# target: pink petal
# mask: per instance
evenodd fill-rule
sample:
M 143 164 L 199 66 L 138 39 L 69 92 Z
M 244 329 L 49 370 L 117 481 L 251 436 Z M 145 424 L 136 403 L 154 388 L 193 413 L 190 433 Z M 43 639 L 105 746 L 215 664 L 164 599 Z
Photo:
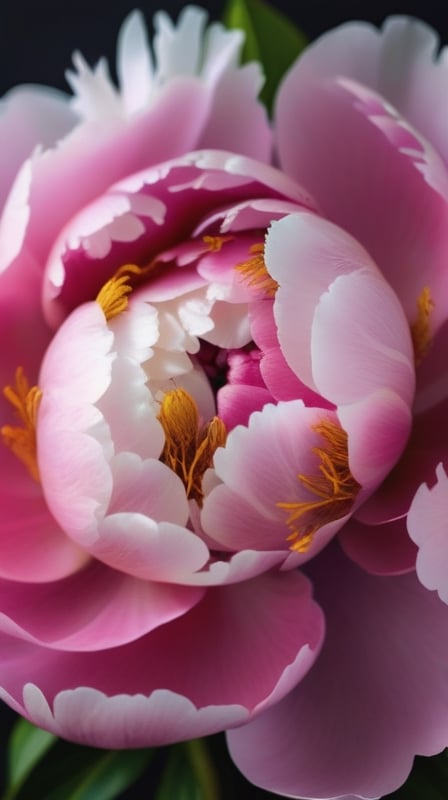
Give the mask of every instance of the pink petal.
M 1 495 L 0 500 L 2 533 L 1 533 L 0 576 L 9 580 L 37 583 L 57 580 L 77 571 L 89 560 L 89 556 L 66 536 L 50 514 L 38 487 L 35 494 Z
M 393 791 L 403 783 L 410 771 L 414 754 L 432 755 L 443 749 L 447 740 L 448 681 L 445 667 L 448 655 L 448 641 L 445 635 L 448 611 L 435 595 L 426 591 L 412 574 L 396 577 L 373 577 L 358 569 L 333 546 L 313 562 L 313 578 L 326 615 L 327 629 L 325 643 L 319 659 L 301 684 L 280 703 L 248 725 L 231 732 L 228 736 L 232 756 L 240 770 L 253 782 L 277 793 L 310 798 L 332 798 L 349 795 L 375 798 Z
M 420 581 L 428 590 L 437 590 L 439 597 L 444 603 L 448 603 L 448 582 L 447 578 L 448 558 L 448 548 L 446 538 L 446 524 L 448 505 L 448 479 L 443 465 L 439 464 L 436 470 L 437 481 L 430 489 L 425 483 L 420 486 L 414 498 L 409 511 L 407 524 L 410 537 L 418 547 L 416 570 Z
M 305 674 L 317 656 L 323 633 L 321 611 L 311 598 L 309 581 L 298 573 L 292 572 L 285 575 L 270 573 L 243 583 L 211 590 L 190 612 L 133 643 L 107 651 L 91 653 L 64 653 L 40 649 L 28 643 L 2 636 L 2 664 L 0 678 L 5 700 L 21 705 L 24 686 L 24 712 L 37 723 L 76 741 L 108 747 L 142 747 L 215 731 L 246 720 L 256 709 L 279 699 Z M 86 698 L 94 712 L 86 715 Z M 54 705 L 53 719 L 47 703 Z M 38 689 L 24 685 L 35 683 Z M 160 704 L 163 696 L 164 715 Z
M 378 575 L 398 575 L 415 570 L 417 549 L 409 536 L 404 518 L 381 525 L 371 526 L 363 524 L 352 518 L 339 533 L 339 540 L 346 555 L 367 572 Z
M 128 643 L 185 613 L 201 599 L 202 589 L 171 586 L 140 581 L 94 563 L 74 575 L 56 582 L 36 585 L 2 581 L 2 612 L 0 616 L 0 627 L 3 631 L 38 644 L 43 644 L 56 650 L 83 651 L 98 651 Z
M 445 167 L 430 144 L 415 131 L 378 95 L 338 79 L 333 75 L 350 75 L 343 70 L 329 73 L 322 50 L 322 65 L 318 59 L 299 60 L 285 81 L 279 95 L 277 123 L 281 164 L 288 173 L 305 184 L 315 196 L 325 215 L 356 237 L 368 250 L 400 298 L 410 323 L 416 319 L 417 300 L 424 286 L 429 286 L 434 297 L 446 297 L 448 290 L 443 258 L 448 238 L 446 191 L 447 176 Z M 440 308 L 434 311 L 433 323 L 437 327 L 440 321 Z M 339 46 L 343 46 L 344 30 L 339 32 Z M 329 129 L 331 133 L 331 148 L 327 145 Z M 351 57 L 342 56 L 340 60 L 347 62 Z M 359 96 L 363 94 L 370 98 L 367 102 Z M 360 50 L 355 42 L 356 57 Z M 347 47 L 353 44 L 347 36 Z

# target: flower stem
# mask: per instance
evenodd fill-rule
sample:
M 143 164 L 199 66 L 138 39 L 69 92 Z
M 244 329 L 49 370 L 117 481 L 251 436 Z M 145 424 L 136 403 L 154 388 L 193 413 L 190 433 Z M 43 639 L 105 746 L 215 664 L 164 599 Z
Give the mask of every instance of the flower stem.
M 218 784 L 217 775 L 206 746 L 204 739 L 195 739 L 184 743 L 186 753 L 198 782 L 201 792 L 201 800 L 220 800 L 220 794 Z

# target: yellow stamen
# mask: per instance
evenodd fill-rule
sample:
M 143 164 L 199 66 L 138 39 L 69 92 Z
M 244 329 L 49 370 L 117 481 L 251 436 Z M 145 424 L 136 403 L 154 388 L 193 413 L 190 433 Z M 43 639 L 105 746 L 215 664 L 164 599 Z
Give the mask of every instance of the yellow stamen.
M 223 244 L 234 239 L 234 236 L 230 235 L 218 236 L 214 236 L 206 235 L 202 237 L 204 242 L 208 247 L 211 252 L 218 252 L 222 249 Z
M 411 326 L 411 334 L 413 343 L 415 364 L 418 366 L 427 354 L 432 342 L 432 338 L 430 330 L 430 318 L 434 308 L 434 304 L 429 287 L 425 286 L 417 299 L 417 319 Z
M 350 471 L 348 460 L 348 441 L 346 432 L 338 425 L 328 420 L 323 420 L 312 427 L 326 442 L 325 446 L 312 448 L 312 452 L 320 459 L 319 475 L 310 475 L 298 474 L 298 479 L 306 489 L 317 498 L 309 501 L 291 502 L 278 502 L 276 506 L 288 512 L 286 523 L 291 532 L 286 541 L 291 541 L 290 550 L 303 553 L 308 550 L 318 529 L 330 522 L 341 518 L 349 512 L 361 487 Z
M 106 282 L 101 289 L 96 297 L 96 301 L 101 306 L 107 322 L 120 314 L 127 309 L 130 294 L 133 290 L 134 284 L 139 282 L 142 278 L 146 277 L 148 273 L 153 272 L 158 263 L 152 262 L 144 267 L 140 267 L 134 264 L 126 264 L 121 266 L 116 272 L 111 279 Z
M 279 285 L 270 275 L 267 269 L 264 259 L 264 243 L 258 243 L 253 245 L 248 250 L 253 256 L 245 261 L 236 265 L 235 269 L 240 272 L 243 278 L 248 285 L 262 292 L 269 297 L 274 297 Z
M 211 466 L 214 454 L 218 447 L 225 446 L 226 438 L 226 430 L 223 422 L 218 417 L 214 417 L 205 427 L 201 427 L 198 407 L 191 395 L 182 388 L 178 388 L 165 394 L 161 404 L 159 418 L 165 434 L 165 444 L 161 457 L 161 461 L 171 468 L 181 479 L 184 484 L 188 498 L 196 500 L 201 507 L 203 499 L 202 480 L 205 470 Z
M 34 479 L 39 482 L 39 474 L 37 460 L 36 425 L 38 409 L 42 395 L 41 390 L 36 386 L 30 387 L 22 367 L 18 367 L 15 374 L 16 385 L 4 387 L 3 394 L 13 407 L 16 415 L 22 424 L 18 426 L 4 425 L 0 430 L 3 441 L 12 451 L 25 465 Z

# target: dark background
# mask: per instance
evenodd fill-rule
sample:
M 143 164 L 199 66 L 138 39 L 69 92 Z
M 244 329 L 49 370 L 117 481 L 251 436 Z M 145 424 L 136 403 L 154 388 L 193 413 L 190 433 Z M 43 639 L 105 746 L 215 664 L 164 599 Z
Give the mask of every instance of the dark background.
M 71 66 L 72 52 L 78 48 L 92 66 L 104 54 L 114 70 L 116 36 L 123 18 L 136 7 L 140 7 L 146 17 L 150 32 L 152 15 L 162 6 L 174 18 L 185 4 L 180 0 L 141 1 L 135 0 L 37 0 L 0 0 L 0 96 L 17 83 L 42 83 L 68 90 L 63 73 Z M 275 3 L 275 7 L 287 13 L 302 29 L 311 40 L 327 29 L 350 19 L 363 19 L 378 25 L 391 13 L 405 13 L 420 17 L 439 31 L 442 44 L 448 44 L 448 3 L 444 0 L 434 1 L 412 0 L 405 2 L 394 2 L 387 0 L 360 2 L 356 0 L 304 0 L 294 4 L 283 0 Z M 230 766 L 225 766 L 224 797 L 244 800 L 273 797 L 248 786 Z M 5 744 L 14 716 L 0 702 L 0 772 L 4 770 Z M 147 774 L 124 798 L 152 797 L 154 792 Z M 198 4 L 207 8 L 212 19 L 220 19 L 225 3 L 209 0 Z M 217 763 L 226 758 L 222 738 L 215 737 L 211 743 Z
M 175 17 L 185 3 L 179 0 L 70 0 L 0 0 L 0 95 L 16 83 L 29 82 L 45 83 L 65 89 L 64 71 L 70 66 L 73 51 L 78 48 L 91 64 L 104 54 L 113 64 L 116 37 L 121 22 L 127 13 L 139 5 L 149 23 L 155 11 L 162 7 Z M 349 19 L 363 19 L 378 24 L 390 13 L 406 13 L 419 16 L 438 30 L 444 43 L 448 43 L 448 3 L 444 0 L 409 0 L 403 3 L 390 0 L 363 1 L 355 0 L 304 0 L 295 3 L 283 0 L 275 3 L 276 8 L 283 10 L 301 26 L 311 40 L 327 29 Z M 225 3 L 214 0 L 204 0 L 201 4 L 208 9 L 212 18 L 219 19 Z

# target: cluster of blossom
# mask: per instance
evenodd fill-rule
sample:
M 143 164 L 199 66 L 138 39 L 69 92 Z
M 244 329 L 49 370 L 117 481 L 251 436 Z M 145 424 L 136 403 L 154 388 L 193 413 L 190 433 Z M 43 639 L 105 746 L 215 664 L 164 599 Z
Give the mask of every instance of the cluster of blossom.
M 111 82 L 104 61 L 92 71 L 78 54 L 68 76 L 72 98 L 43 87 L 18 87 L 5 96 L 0 107 L 0 264 L 1 398 L 0 697 L 34 723 L 70 740 L 110 748 L 154 746 L 227 729 L 231 756 L 248 779 L 283 795 L 312 798 L 379 797 L 404 782 L 415 754 L 434 754 L 448 744 L 448 480 L 442 464 L 447 452 L 448 174 L 447 60 L 436 56 L 435 33 L 415 19 L 391 18 L 381 30 L 355 22 L 328 33 L 304 51 L 279 86 L 271 122 L 258 97 L 263 78 L 258 64 L 239 65 L 243 35 L 206 22 L 204 11 L 188 6 L 175 26 L 163 12 L 156 16 L 154 44 L 149 48 L 141 15 L 134 12 L 123 25 L 118 46 L 118 90 Z

